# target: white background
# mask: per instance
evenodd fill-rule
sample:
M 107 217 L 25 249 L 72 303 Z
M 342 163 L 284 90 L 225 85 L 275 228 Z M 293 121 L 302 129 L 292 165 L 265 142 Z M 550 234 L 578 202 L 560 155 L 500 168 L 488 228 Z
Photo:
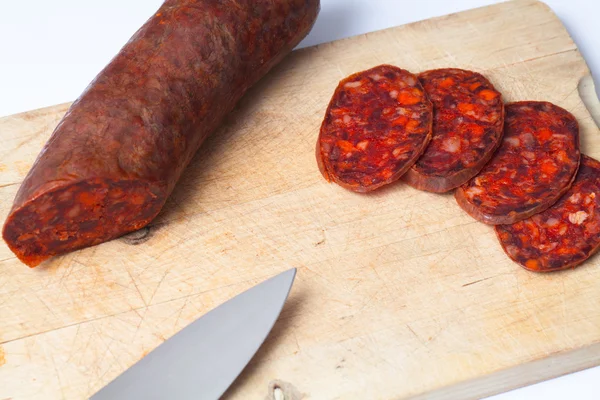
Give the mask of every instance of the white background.
M 6 115 L 74 100 L 99 71 L 104 67 L 130 37 L 161 4 L 163 0 L 40 0 L 36 1 L 2 0 L 0 19 L 0 116 Z M 313 30 L 300 46 L 307 46 L 459 11 L 494 3 L 498 0 L 321 0 L 323 9 Z M 576 42 L 595 76 L 600 78 L 600 26 L 596 19 L 600 11 L 600 4 L 595 0 L 546 0 L 566 26 Z M 600 400 L 600 367 L 591 369 L 496 396 L 489 400 L 510 400 L 533 399 L 556 400 L 561 399 Z

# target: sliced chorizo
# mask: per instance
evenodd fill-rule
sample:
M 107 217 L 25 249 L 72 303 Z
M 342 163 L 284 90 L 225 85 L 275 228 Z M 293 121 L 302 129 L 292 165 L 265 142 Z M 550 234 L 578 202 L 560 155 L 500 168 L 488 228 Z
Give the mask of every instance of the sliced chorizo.
M 368 192 L 397 180 L 412 166 L 425 149 L 431 138 L 432 116 L 432 106 L 416 76 L 408 71 L 389 65 L 381 65 L 365 71 L 356 73 L 342 80 L 337 87 L 328 106 L 318 139 L 316 149 L 316 157 L 321 172 L 327 181 L 332 181 L 347 189 L 358 192 Z
M 548 272 L 572 268 L 582 263 L 597 251 L 600 246 L 600 162 L 582 154 L 580 166 L 573 184 L 557 203 L 544 211 L 529 218 L 509 225 L 495 225 L 496 234 L 504 250 L 510 258 L 528 270 L 540 272 Z
M 402 178 L 409 184 L 417 189 L 439 193 L 449 191 L 465 183 L 479 172 L 490 159 L 502 141 L 504 117 L 504 108 L 501 93 L 481 74 L 467 70 L 450 68 L 432 70 L 421 73 L 418 77 L 433 105 L 433 128 L 431 141 L 423 154 Z
M 479 221 L 490 224 L 509 224 L 525 219 L 546 209 L 556 202 L 570 187 L 575 177 L 580 159 L 578 123 L 574 116 L 565 110 L 548 102 L 526 101 L 506 104 L 506 110 L 503 143 L 489 162 L 477 175 L 455 191 L 455 197 L 458 203 L 466 212 Z

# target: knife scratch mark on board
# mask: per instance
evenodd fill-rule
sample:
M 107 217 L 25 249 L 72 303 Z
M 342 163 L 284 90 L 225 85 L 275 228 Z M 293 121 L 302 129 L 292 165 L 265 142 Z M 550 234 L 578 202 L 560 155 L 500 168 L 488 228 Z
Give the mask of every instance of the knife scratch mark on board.
M 180 309 L 177 314 L 177 316 L 174 323 L 174 327 L 177 328 L 178 326 L 179 321 L 181 318 L 182 313 L 184 309 L 188 303 L 190 297 L 186 297 Z
M 164 273 L 162 277 L 156 285 L 155 289 L 148 303 L 149 304 L 151 305 L 154 298 L 163 281 L 164 281 L 167 275 L 168 275 L 170 271 L 168 268 Z
M 140 297 L 140 298 L 146 307 L 148 306 L 138 286 L 136 281 L 132 275 L 130 270 L 127 267 L 126 270 L 134 286 Z
M 55 358 L 51 355 L 50 356 L 55 372 L 56 379 L 57 378 L 61 394 L 62 394 L 62 398 L 66 398 L 64 390 L 64 387 L 61 381 L 61 380 L 57 365 L 56 364 Z
M 144 322 L 145 316 L 148 310 L 147 306 L 144 310 L 144 314 L 142 315 L 137 311 L 139 310 L 134 310 L 139 317 L 140 317 L 140 319 L 137 325 L 134 333 L 132 338 L 135 340 L 142 324 Z
M 422 345 L 426 348 L 428 347 L 427 343 L 415 332 L 409 324 L 405 324 L 407 328 Z

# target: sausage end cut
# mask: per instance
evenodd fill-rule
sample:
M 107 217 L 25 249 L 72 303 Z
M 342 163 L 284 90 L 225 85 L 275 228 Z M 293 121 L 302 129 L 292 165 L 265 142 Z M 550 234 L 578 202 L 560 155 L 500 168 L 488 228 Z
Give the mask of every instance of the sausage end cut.
M 572 187 L 553 206 L 530 218 L 508 225 L 496 225 L 495 230 L 498 238 L 506 254 L 514 261 L 529 270 L 539 272 L 549 272 L 573 268 L 581 264 L 600 249 L 600 162 L 582 154 L 580 167 Z
M 357 192 L 369 192 L 398 180 L 417 160 L 424 151 L 431 138 L 432 120 L 432 106 L 416 76 L 405 70 L 389 65 L 380 65 L 365 71 L 356 73 L 342 80 L 337 87 L 328 106 L 320 131 L 316 148 L 316 158 L 319 169 L 326 180 L 332 181 L 345 188 Z
M 9 247 L 24 264 L 34 267 L 50 257 L 104 242 L 141 228 L 149 223 L 159 212 L 166 199 L 166 189 L 138 181 L 119 181 L 97 178 L 77 182 L 48 191 L 33 199 L 26 202 L 10 214 L 3 230 L 3 238 Z

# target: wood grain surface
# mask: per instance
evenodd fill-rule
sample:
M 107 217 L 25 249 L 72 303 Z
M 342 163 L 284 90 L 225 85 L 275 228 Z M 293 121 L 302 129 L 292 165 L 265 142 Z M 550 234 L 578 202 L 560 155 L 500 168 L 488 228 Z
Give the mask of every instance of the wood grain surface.
M 474 221 L 457 206 L 452 196 L 421 192 L 399 183 L 367 195 L 353 193 L 323 181 L 314 159 L 315 142 L 327 103 L 340 78 L 384 62 L 417 72 L 436 67 L 461 67 L 483 72 L 504 95 L 505 100 L 548 100 L 571 111 L 580 123 L 583 152 L 600 158 L 600 133 L 578 94 L 578 85 L 598 111 L 585 62 L 559 20 L 543 3 L 526 0 L 500 4 L 346 39 L 294 52 L 247 95 L 221 128 L 202 146 L 157 220 L 139 233 L 54 259 L 33 270 L 18 262 L 3 242 L 0 246 L 0 399 L 85 399 L 197 317 L 249 287 L 287 268 L 299 268 L 291 295 L 267 342 L 227 393 L 225 399 L 264 399 L 279 385 L 290 399 L 326 399 L 477 398 L 600 363 L 600 258 L 594 257 L 576 270 L 544 275 L 525 271 L 505 257 L 491 227 Z M 67 104 L 0 119 L 0 221 L 4 221 L 17 189 L 49 135 L 67 109 Z

